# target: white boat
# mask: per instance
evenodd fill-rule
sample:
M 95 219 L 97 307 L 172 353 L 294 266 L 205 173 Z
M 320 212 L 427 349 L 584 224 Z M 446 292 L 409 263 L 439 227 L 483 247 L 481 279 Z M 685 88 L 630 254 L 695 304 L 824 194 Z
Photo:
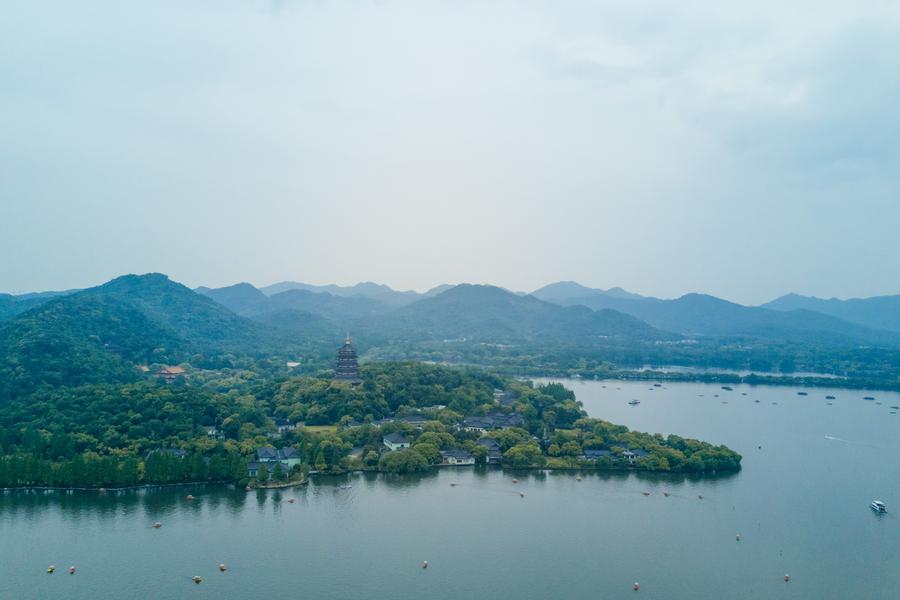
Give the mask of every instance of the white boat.
M 879 500 L 875 500 L 870 504 L 870 508 L 874 511 L 880 513 L 885 513 L 887 512 L 885 504 Z

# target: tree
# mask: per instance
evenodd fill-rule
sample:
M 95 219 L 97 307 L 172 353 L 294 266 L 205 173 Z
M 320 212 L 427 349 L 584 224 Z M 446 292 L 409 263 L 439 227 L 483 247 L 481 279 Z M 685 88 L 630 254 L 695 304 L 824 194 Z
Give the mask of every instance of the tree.
M 257 480 L 261 482 L 267 482 L 269 478 L 268 470 L 265 464 L 261 464 L 257 472 Z
M 438 447 L 429 443 L 418 443 L 412 448 L 417 452 L 423 456 L 427 460 L 429 464 L 437 464 L 441 462 L 442 458 Z
M 533 443 L 523 443 L 512 447 L 503 454 L 503 462 L 513 466 L 521 467 L 536 466 L 540 466 L 544 463 L 544 458 L 541 452 L 540 447 Z

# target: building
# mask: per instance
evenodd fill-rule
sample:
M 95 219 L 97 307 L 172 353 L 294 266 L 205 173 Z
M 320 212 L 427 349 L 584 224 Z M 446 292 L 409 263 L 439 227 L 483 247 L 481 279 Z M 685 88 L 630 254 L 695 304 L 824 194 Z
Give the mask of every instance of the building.
M 507 429 L 515 427 L 524 427 L 525 422 L 522 416 L 516 413 L 485 416 L 466 417 L 457 427 L 466 431 L 474 432 L 483 434 L 489 431 L 500 429 Z
M 168 383 L 173 382 L 177 377 L 186 375 L 185 369 L 179 366 L 162 366 L 155 374 L 156 376 L 161 378 Z
M 502 454 L 500 444 L 495 438 L 483 437 L 477 440 L 477 443 L 487 448 L 486 463 L 489 464 L 500 464 L 502 461 Z
M 627 450 L 622 453 L 622 456 L 627 459 L 630 464 L 634 464 L 636 461 L 649 455 L 648 451 L 641 449 L 635 449 L 633 450 Z
M 583 458 L 591 460 L 596 460 L 602 458 L 613 458 L 611 450 L 597 449 L 587 449 L 583 451 Z
M 147 458 L 154 455 L 166 455 L 170 457 L 178 459 L 182 459 L 186 457 L 188 453 L 184 450 L 179 448 L 163 448 L 152 450 L 147 453 Z
M 287 419 L 279 418 L 274 419 L 278 433 L 282 434 L 287 431 L 292 431 L 296 430 L 297 426 L 295 423 L 290 423 Z
M 441 451 L 442 461 L 441 465 L 452 466 L 466 466 L 475 464 L 475 459 L 466 449 L 451 449 L 446 451 Z
M 417 429 L 421 430 L 425 424 L 430 420 L 420 415 L 411 415 L 398 418 L 397 420 L 408 424 Z
M 393 451 L 410 447 L 410 442 L 406 437 L 398 433 L 391 433 L 383 437 L 383 443 L 389 450 Z
M 338 351 L 335 372 L 335 380 L 348 382 L 353 385 L 357 385 L 361 383 L 359 376 L 357 354 L 351 343 L 350 337 L 348 333 L 343 346 Z
M 286 467 L 290 468 L 301 463 L 301 458 L 299 453 L 294 447 L 285 447 L 277 450 L 268 446 L 257 449 L 257 462 L 264 463 L 273 463 L 280 462 Z

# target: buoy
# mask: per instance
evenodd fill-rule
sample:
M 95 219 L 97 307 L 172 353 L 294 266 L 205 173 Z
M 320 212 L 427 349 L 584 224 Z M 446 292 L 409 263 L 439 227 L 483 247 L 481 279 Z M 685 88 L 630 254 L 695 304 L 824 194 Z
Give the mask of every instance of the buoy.
M 162 526 L 160 522 L 154 522 L 152 526 L 154 528 L 158 529 Z
M 53 565 L 49 565 L 47 568 L 47 573 L 50 574 L 54 573 L 55 571 L 55 566 Z
M 220 563 L 218 566 L 218 568 L 220 572 L 224 572 L 226 571 L 226 567 L 224 563 Z
M 195 584 L 199 584 L 202 582 L 202 578 L 200 576 L 196 575 L 192 577 L 192 579 Z
M 192 501 L 196 498 L 194 496 L 189 494 L 189 495 L 186 496 L 186 499 L 190 501 Z
M 698 499 L 702 500 L 703 498 L 703 496 L 702 495 L 698 495 Z
M 789 582 L 790 580 L 790 576 L 789 574 L 785 574 L 784 576 L 784 580 L 785 582 Z
M 640 587 L 639 583 L 638 582 L 634 582 L 633 585 L 633 589 L 634 591 L 638 591 Z
M 423 569 L 427 569 L 428 567 L 428 561 L 426 560 L 422 562 L 421 568 Z
M 519 492 L 520 497 L 522 498 L 526 497 L 525 496 L 524 492 Z
M 741 536 L 740 534 L 736 534 L 736 541 L 740 541 L 741 540 Z

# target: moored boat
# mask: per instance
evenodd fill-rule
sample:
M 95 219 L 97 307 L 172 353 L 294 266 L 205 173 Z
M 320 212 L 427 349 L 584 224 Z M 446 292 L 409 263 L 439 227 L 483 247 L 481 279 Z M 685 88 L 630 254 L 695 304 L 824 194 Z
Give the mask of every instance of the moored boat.
M 870 508 L 874 511 L 880 513 L 887 513 L 885 503 L 879 500 L 875 500 L 870 504 Z

